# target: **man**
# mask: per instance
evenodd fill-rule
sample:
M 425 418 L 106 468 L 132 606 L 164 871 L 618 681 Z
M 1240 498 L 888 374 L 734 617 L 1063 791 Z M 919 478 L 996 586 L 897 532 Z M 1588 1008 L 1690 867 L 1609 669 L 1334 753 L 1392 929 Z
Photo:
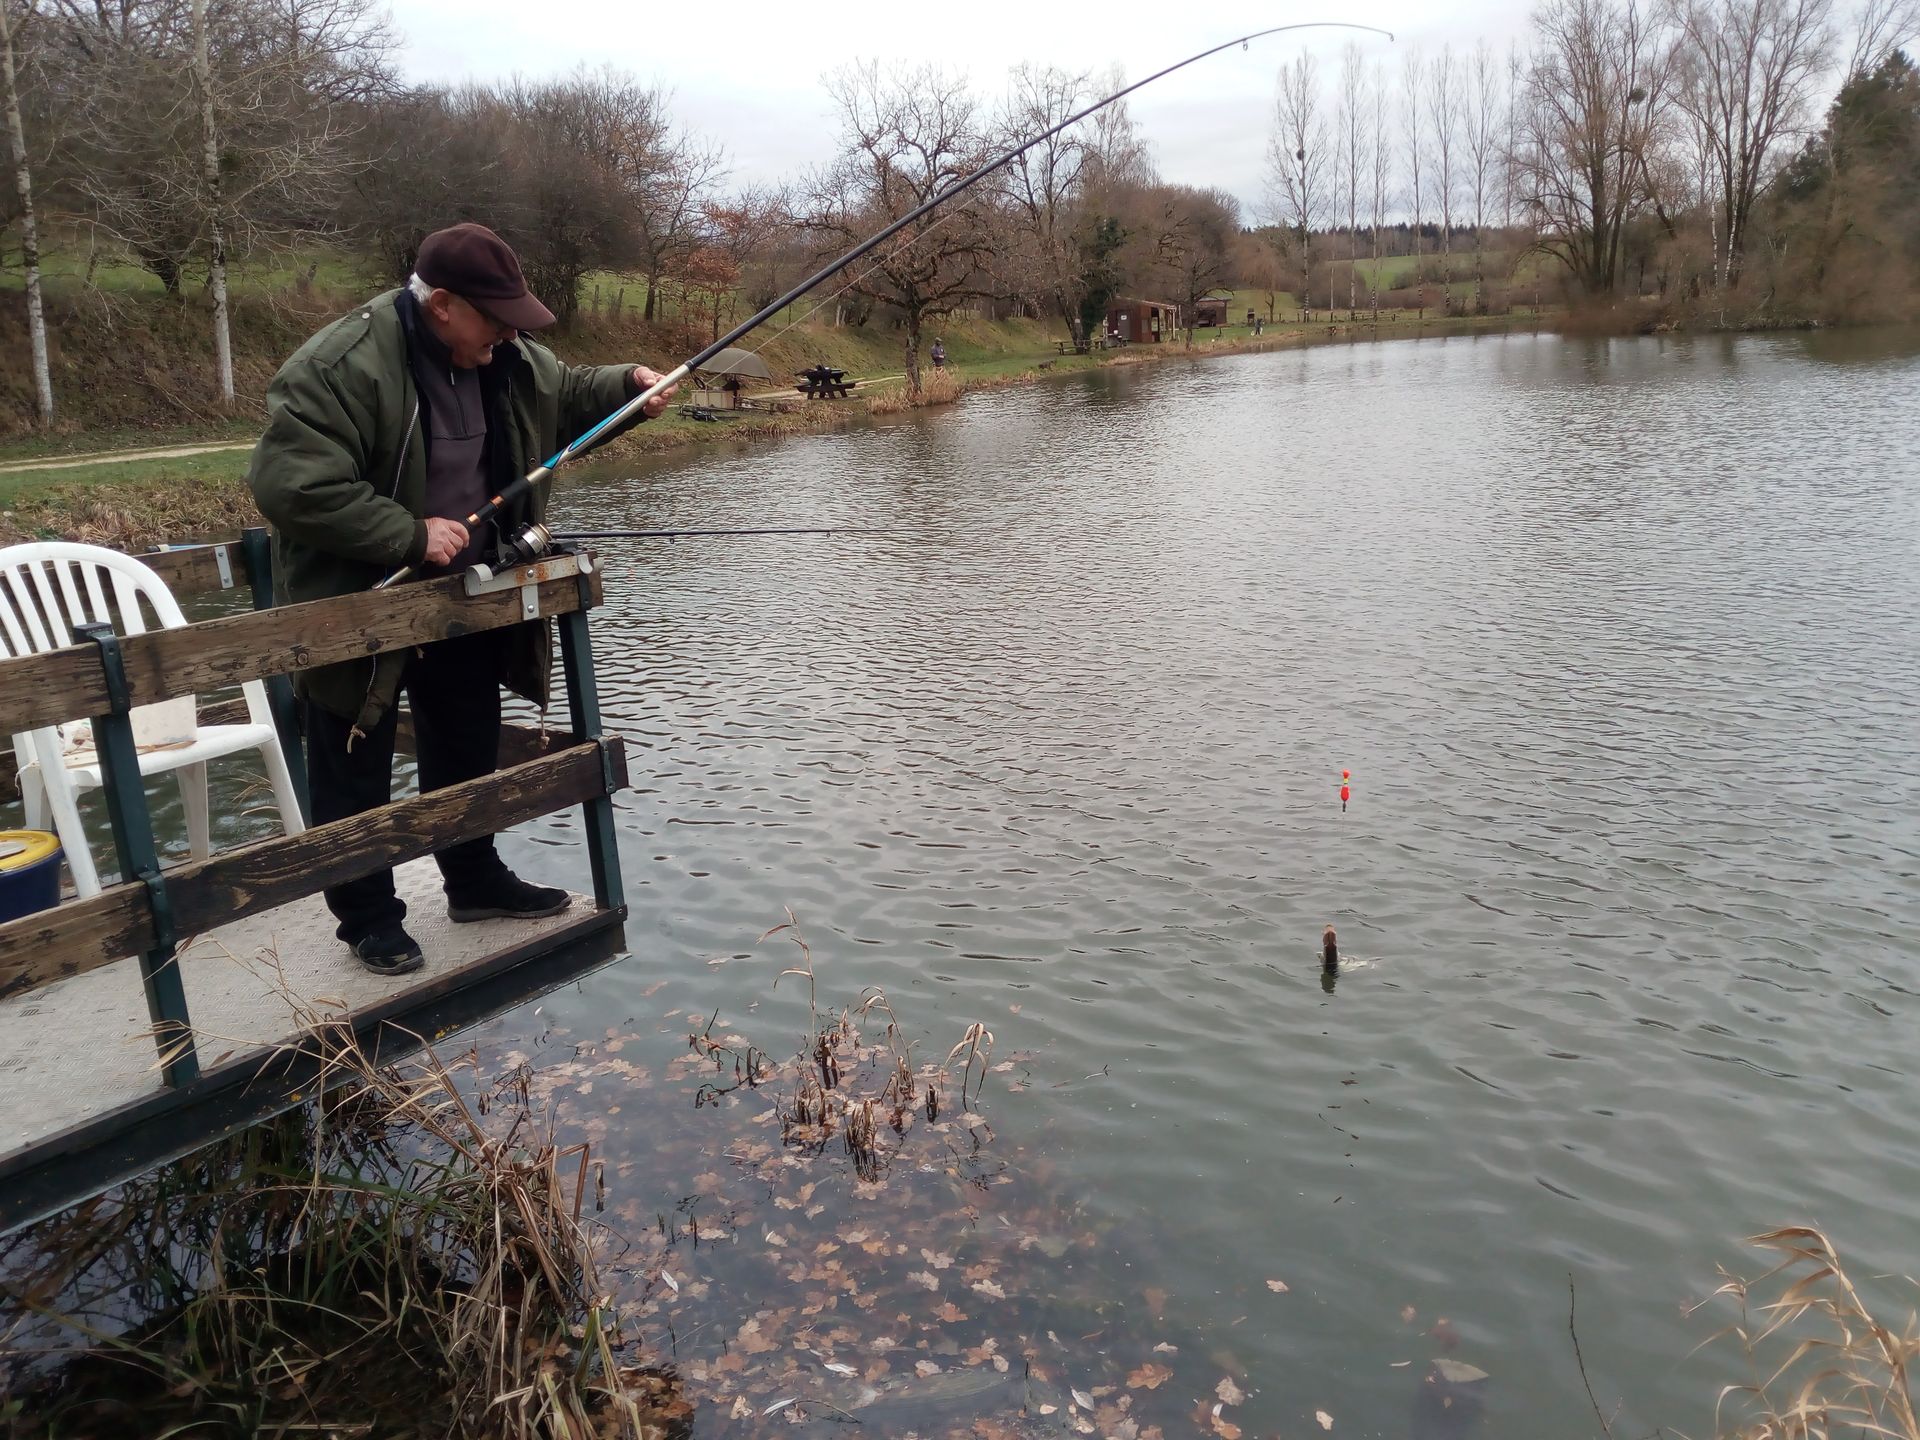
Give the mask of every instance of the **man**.
M 269 388 L 269 423 L 252 459 L 248 480 L 260 509 L 274 527 L 278 600 L 287 604 L 367 590 L 401 565 L 437 576 L 492 559 L 501 536 L 543 516 L 544 496 L 530 493 L 471 535 L 463 521 L 489 497 L 658 379 L 646 366 L 569 367 L 521 333 L 551 325 L 554 315 L 530 293 L 513 249 L 485 226 L 463 223 L 427 236 L 407 286 L 379 296 L 317 333 L 284 364 Z M 502 685 L 545 707 L 552 642 L 546 622 L 532 622 L 298 673 L 314 823 L 337 820 L 389 802 L 399 691 L 409 695 L 423 793 L 496 769 Z M 563 911 L 569 895 L 514 877 L 487 836 L 437 853 L 452 921 L 536 917 Z M 373 972 L 398 975 L 420 968 L 423 952 L 404 927 L 406 912 L 389 869 L 325 891 L 340 937 Z M 650 418 L 665 409 L 670 390 L 643 407 Z

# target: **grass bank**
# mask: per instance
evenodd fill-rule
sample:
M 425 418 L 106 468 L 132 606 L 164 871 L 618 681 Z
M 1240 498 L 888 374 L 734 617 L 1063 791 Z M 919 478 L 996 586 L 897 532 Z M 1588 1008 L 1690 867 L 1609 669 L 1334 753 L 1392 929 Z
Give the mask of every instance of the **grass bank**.
M 169 327 L 90 337 L 83 345 L 125 344 L 121 368 L 147 376 L 118 409 L 95 398 L 76 408 L 58 430 L 0 437 L 0 544 L 35 538 L 70 538 L 128 548 L 229 534 L 260 520 L 243 483 L 265 384 L 276 361 L 335 311 L 331 304 L 303 309 L 284 304 L 249 319 L 246 357 L 238 364 L 247 413 L 237 417 L 170 409 L 166 397 L 187 383 L 167 354 L 186 337 Z M 1152 345 L 1081 355 L 1059 355 L 1056 327 L 1029 320 L 990 321 L 974 316 L 952 316 L 937 328 L 950 362 L 919 403 L 949 403 L 969 391 L 1033 382 L 1076 371 L 1369 338 L 1403 338 L 1537 323 L 1532 317 L 1441 318 L 1404 311 L 1302 324 L 1266 325 L 1258 336 L 1244 323 Z M 721 441 L 760 441 L 837 428 L 907 408 L 900 331 L 886 324 L 858 327 L 803 324 L 781 331 L 762 350 L 777 376 L 822 362 L 863 379 L 854 397 L 704 422 L 671 411 L 607 448 L 613 459 Z M 620 310 L 588 310 L 554 344 L 567 359 L 587 364 L 639 358 L 657 363 L 699 347 L 706 334 L 637 323 Z M 191 445 L 212 447 L 190 456 L 129 454 Z M 1235 296 L 1229 314 L 1260 310 L 1249 293 Z M 177 302 L 144 301 L 140 305 L 180 312 Z M 8 412 L 10 397 L 0 396 L 0 415 Z

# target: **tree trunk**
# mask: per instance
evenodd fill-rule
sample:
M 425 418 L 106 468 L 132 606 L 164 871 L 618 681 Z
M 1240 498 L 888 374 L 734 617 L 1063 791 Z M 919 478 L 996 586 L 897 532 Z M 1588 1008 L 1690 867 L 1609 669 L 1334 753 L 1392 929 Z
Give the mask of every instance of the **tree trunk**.
M 656 319 L 656 296 L 658 285 L 658 270 L 649 270 L 647 277 L 647 291 L 642 320 L 650 326 Z
M 906 315 L 905 369 L 909 399 L 917 399 L 923 391 L 919 363 L 920 342 L 922 322 L 921 311 L 916 307 L 907 307 Z
M 36 217 L 32 202 L 31 177 L 19 104 L 8 7 L 10 0 L 0 0 L 0 81 L 4 82 L 4 111 L 15 167 L 15 183 L 21 205 L 21 228 L 32 363 L 38 413 L 42 425 L 51 424 L 54 417 L 54 399 L 51 385 L 47 336 L 41 287 Z
M 206 0 L 193 0 L 192 10 L 195 36 L 194 76 L 199 95 L 202 127 L 204 196 L 210 233 L 210 282 L 214 311 L 214 337 L 219 391 L 222 404 L 231 406 L 235 400 L 224 239 L 221 223 L 222 189 L 219 164 L 219 147 L 208 55 Z

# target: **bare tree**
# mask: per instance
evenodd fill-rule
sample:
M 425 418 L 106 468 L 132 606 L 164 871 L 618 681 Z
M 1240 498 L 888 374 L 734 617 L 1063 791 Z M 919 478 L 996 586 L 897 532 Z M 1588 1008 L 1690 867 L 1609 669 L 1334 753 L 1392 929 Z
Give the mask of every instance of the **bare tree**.
M 1121 100 L 1102 109 L 1089 119 L 1086 140 L 1086 185 L 1094 192 L 1105 186 L 1143 186 L 1157 183 L 1158 177 L 1149 146 L 1132 117 L 1127 100 Z M 1091 82 L 1088 90 L 1105 94 L 1125 87 L 1125 73 L 1117 64 Z
M 1920 0 L 1865 0 L 1855 17 L 1843 83 L 1872 70 L 1893 50 L 1920 33 Z
M 1273 129 L 1268 146 L 1269 206 L 1289 225 L 1298 250 L 1301 284 L 1298 296 L 1302 321 L 1311 321 L 1312 300 L 1309 292 L 1311 232 L 1320 222 L 1328 201 L 1329 146 L 1326 126 L 1320 110 L 1320 85 L 1317 60 L 1305 50 L 1279 72 Z
M 499 89 L 471 88 L 455 96 L 455 107 L 462 120 L 494 135 L 506 173 L 501 213 L 487 219 L 516 247 L 530 283 L 563 322 L 577 314 L 583 280 L 591 271 L 645 266 L 649 258 L 637 220 L 640 206 L 632 173 L 623 168 L 635 147 L 646 142 L 632 138 L 631 130 L 650 123 L 647 92 L 626 90 L 620 76 L 578 70 L 570 77 L 542 82 L 515 81 Z M 629 107 L 644 107 L 639 117 Z
M 110 5 L 78 0 L 48 0 L 48 47 L 65 132 L 63 165 L 72 191 L 89 218 L 123 243 L 176 295 L 189 264 L 205 264 L 214 298 L 218 348 L 226 269 L 258 249 L 336 232 L 345 184 L 366 159 L 351 142 L 367 115 L 366 99 L 391 92 L 390 31 L 370 0 L 230 0 L 215 7 L 178 0 L 122 0 Z M 221 394 L 231 393 L 222 365 Z
M 1023 260 L 1050 308 L 1063 322 L 1071 339 L 1082 339 L 1078 275 L 1078 202 L 1089 159 L 1087 136 L 1077 128 L 1047 138 L 1025 151 L 1001 173 L 1000 183 L 1018 224 Z M 1000 141 L 1010 148 L 1023 137 L 1053 128 L 1082 106 L 1087 97 L 1087 76 L 1023 65 L 1013 71 L 1009 94 L 997 127 Z
M 1541 247 L 1563 263 L 1575 282 L 1591 296 L 1614 294 L 1622 272 L 1623 245 L 1629 224 L 1646 208 L 1645 158 L 1664 131 L 1671 105 L 1674 47 L 1670 27 L 1634 0 L 1549 0 L 1533 17 L 1536 45 L 1526 76 L 1515 161 L 1524 205 L 1541 232 Z
M 841 153 L 831 166 L 811 178 L 804 224 L 835 250 L 902 216 L 978 165 L 985 150 L 974 103 L 962 80 L 929 65 L 882 75 L 876 64 L 855 62 L 828 77 L 827 86 L 841 117 Z M 846 289 L 897 308 L 905 324 L 905 361 L 909 393 L 919 395 L 921 335 L 926 321 L 984 293 L 983 276 L 996 248 L 986 198 L 975 190 L 917 222 L 856 268 Z
M 1383 67 L 1376 62 L 1371 75 L 1368 98 L 1370 137 L 1371 204 L 1370 209 L 1370 233 L 1372 261 L 1371 304 L 1375 325 L 1379 317 L 1381 229 L 1386 216 L 1388 179 L 1391 168 L 1391 139 L 1388 121 L 1387 83 Z
M 1156 236 L 1157 269 L 1179 298 L 1186 321 L 1187 345 L 1191 348 L 1199 300 L 1225 285 L 1235 270 L 1235 243 L 1239 235 L 1239 204 L 1224 191 L 1168 186 L 1155 191 L 1160 213 Z
M 51 384 L 47 335 L 41 286 L 39 245 L 31 172 L 20 105 L 11 13 L 12 0 L 0 0 L 0 84 L 4 84 L 4 114 L 14 166 L 14 180 L 19 207 L 32 365 L 38 415 L 42 425 L 51 424 L 54 417 L 54 398 Z
M 1422 166 L 1424 146 L 1422 121 L 1425 63 L 1418 47 L 1403 52 L 1401 78 L 1403 133 L 1410 185 L 1412 253 L 1415 258 L 1415 273 L 1417 282 L 1420 256 L 1423 250 L 1423 219 Z
M 1337 120 L 1339 178 L 1344 187 L 1347 205 L 1349 265 L 1349 319 L 1357 313 L 1357 222 L 1363 162 L 1363 134 L 1365 129 L 1366 87 L 1365 63 L 1359 46 L 1351 41 L 1343 49 L 1340 75 Z
M 656 298 L 660 277 L 682 262 L 706 241 L 703 222 L 707 209 L 728 171 L 722 149 L 682 134 L 658 157 L 659 162 L 628 182 L 636 198 L 635 225 L 642 246 L 648 291 L 643 317 L 650 322 L 657 318 Z
M 1695 132 L 1706 149 L 1716 187 L 1716 283 L 1725 290 L 1737 285 L 1757 198 L 1784 160 L 1785 143 L 1801 132 L 1811 115 L 1815 87 L 1828 68 L 1832 51 L 1831 0 L 1684 0 L 1677 11 L 1683 35 L 1681 81 L 1674 89 L 1676 103 L 1693 120 Z
M 1487 205 L 1501 146 L 1502 104 L 1499 73 L 1491 48 L 1483 41 L 1477 46 L 1473 58 L 1465 115 L 1465 141 L 1473 200 L 1474 228 L 1475 308 L 1483 311 L 1486 304 L 1484 256 L 1484 237 L 1487 221 Z
M 1433 185 L 1441 213 L 1442 293 L 1444 298 L 1452 278 L 1451 253 L 1453 207 L 1458 195 L 1462 108 L 1462 68 L 1455 58 L 1451 45 L 1444 46 L 1429 75 L 1427 106 L 1433 134 Z

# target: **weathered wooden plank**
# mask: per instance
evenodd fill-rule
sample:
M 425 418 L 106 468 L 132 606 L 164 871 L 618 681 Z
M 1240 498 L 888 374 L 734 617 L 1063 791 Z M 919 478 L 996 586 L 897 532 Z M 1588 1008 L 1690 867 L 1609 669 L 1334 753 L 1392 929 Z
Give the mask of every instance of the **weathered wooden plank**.
M 149 908 L 144 886 L 119 884 L 85 900 L 77 900 L 0 925 L 0 1001 L 150 948 L 152 941 Z
M 294 835 L 276 837 L 166 871 L 167 889 L 179 936 L 197 934 L 374 871 L 414 859 L 466 839 L 494 833 L 608 792 L 598 746 L 584 743 L 483 777 Z M 149 948 L 153 941 L 151 919 L 143 886 L 119 885 L 96 896 L 0 925 L 0 1000 Z M 624 747 L 618 736 L 605 741 L 615 791 L 628 784 Z
M 161 577 L 175 596 L 237 588 L 245 589 L 249 584 L 240 543 L 236 540 L 151 551 L 133 556 Z M 226 567 L 223 575 L 221 560 L 223 551 Z
M 122 641 L 132 703 L 141 704 L 519 623 L 525 616 L 518 587 L 471 597 L 464 594 L 462 577 L 453 577 L 226 617 L 181 628 L 125 637 Z M 97 652 L 92 646 L 77 646 L 0 663 L 0 734 L 104 713 L 109 706 Z M 551 561 L 537 565 L 539 614 L 545 618 L 581 608 L 580 583 L 567 564 Z M 601 600 L 598 569 L 587 575 L 590 607 Z

